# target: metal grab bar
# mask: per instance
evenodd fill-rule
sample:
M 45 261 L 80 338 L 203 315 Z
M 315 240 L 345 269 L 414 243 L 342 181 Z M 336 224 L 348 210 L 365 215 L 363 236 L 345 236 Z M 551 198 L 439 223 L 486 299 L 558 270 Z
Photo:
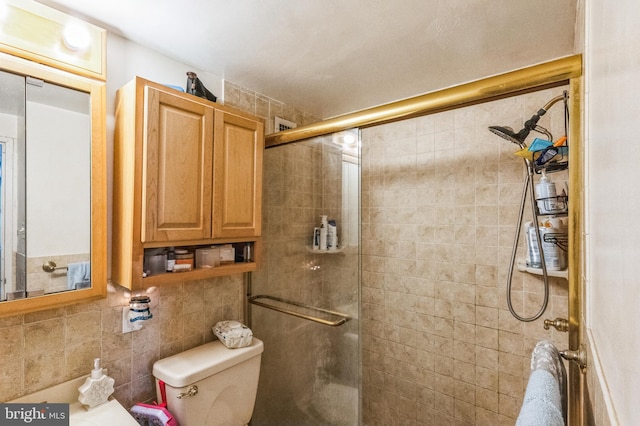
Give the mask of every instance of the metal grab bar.
M 314 307 L 301 303 L 288 300 L 273 296 L 265 295 L 257 295 L 249 298 L 249 303 L 290 315 L 305 319 L 322 324 L 330 326 L 339 326 L 348 321 L 350 317 L 344 314 L 326 309 Z M 312 311 L 334 316 L 340 318 L 334 321 L 307 314 L 285 307 L 279 306 L 262 301 L 260 299 L 272 301 L 299 308 L 307 309 Z

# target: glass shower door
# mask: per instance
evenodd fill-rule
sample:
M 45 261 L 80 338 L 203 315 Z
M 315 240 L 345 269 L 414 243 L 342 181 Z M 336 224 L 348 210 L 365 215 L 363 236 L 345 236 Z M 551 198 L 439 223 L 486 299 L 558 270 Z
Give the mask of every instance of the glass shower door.
M 250 290 L 252 300 L 260 304 L 250 304 L 250 323 L 255 336 L 264 341 L 260 381 L 252 425 L 359 425 L 359 255 L 359 193 L 359 136 L 356 130 L 267 149 L 265 153 L 265 179 L 263 235 L 263 266 L 252 275 Z M 334 251 L 313 250 L 314 228 L 319 227 L 321 214 L 337 223 L 338 249 Z

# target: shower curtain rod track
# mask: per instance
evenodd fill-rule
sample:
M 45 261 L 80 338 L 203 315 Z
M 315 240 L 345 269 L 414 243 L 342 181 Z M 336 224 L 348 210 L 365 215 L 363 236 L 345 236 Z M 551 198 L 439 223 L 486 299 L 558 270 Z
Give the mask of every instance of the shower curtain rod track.
M 346 323 L 351 317 L 341 313 L 296 302 L 269 295 L 257 295 L 249 298 L 249 303 L 269 309 L 279 312 L 294 316 L 325 325 L 336 327 Z M 294 309 L 297 308 L 301 308 L 337 317 L 340 318 L 333 321 L 315 316 L 305 314 Z M 259 300 L 264 299 L 281 303 L 295 308 L 292 309 L 275 305 Z

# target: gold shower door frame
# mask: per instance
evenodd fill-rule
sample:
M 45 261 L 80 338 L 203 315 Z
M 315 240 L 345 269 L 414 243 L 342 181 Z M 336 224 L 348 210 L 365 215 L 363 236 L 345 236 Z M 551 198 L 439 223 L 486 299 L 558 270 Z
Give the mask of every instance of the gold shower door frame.
M 363 128 L 459 108 L 544 89 L 569 84 L 569 101 L 571 148 L 569 152 L 569 238 L 568 299 L 569 324 L 568 350 L 579 351 L 584 340 L 584 258 L 583 187 L 584 168 L 582 134 L 582 55 L 573 55 L 544 63 L 452 87 L 396 102 L 340 116 L 317 123 L 267 135 L 265 146 L 270 147 L 354 128 Z M 584 374 L 575 362 L 569 362 L 568 377 L 568 425 L 584 425 Z

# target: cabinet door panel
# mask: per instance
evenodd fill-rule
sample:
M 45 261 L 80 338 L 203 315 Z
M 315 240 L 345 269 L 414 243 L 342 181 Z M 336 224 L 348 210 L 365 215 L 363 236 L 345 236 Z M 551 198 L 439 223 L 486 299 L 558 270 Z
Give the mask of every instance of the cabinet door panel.
M 223 111 L 216 111 L 214 155 L 214 238 L 259 236 L 261 231 L 262 168 L 262 160 L 264 145 L 263 126 L 261 122 L 251 120 Z
M 147 158 L 143 170 L 142 216 L 144 221 L 142 236 L 142 242 L 172 241 L 211 238 L 212 168 L 213 124 L 214 115 L 212 108 L 199 102 L 175 96 L 147 86 L 146 91 L 146 116 L 143 158 Z

